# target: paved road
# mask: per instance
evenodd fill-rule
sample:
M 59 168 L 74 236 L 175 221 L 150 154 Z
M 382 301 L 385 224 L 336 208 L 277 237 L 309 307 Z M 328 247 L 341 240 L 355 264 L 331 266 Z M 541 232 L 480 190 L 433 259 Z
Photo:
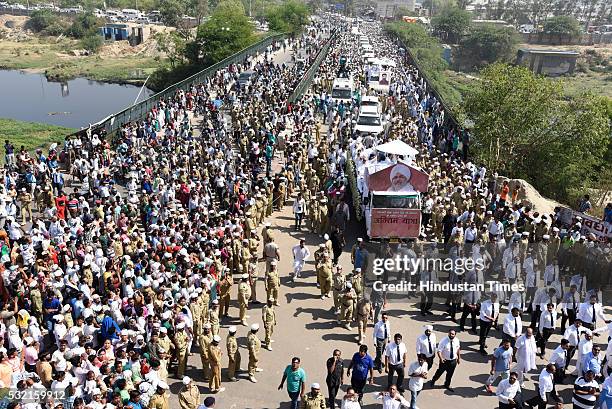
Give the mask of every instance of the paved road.
M 300 356 L 307 375 L 307 386 L 312 382 L 320 383 L 325 393 L 325 362 L 335 348 L 341 349 L 345 361 L 357 350 L 357 329 L 347 330 L 336 324 L 336 317 L 331 311 L 334 302 L 330 299 L 321 300 L 316 285 L 313 261 L 306 264 L 304 277 L 294 284 L 288 280 L 288 273 L 292 270 L 291 247 L 303 237 L 313 254 L 322 239 L 312 234 L 293 231 L 290 203 L 283 211 L 275 212 L 268 220 L 276 231 L 276 241 L 279 245 L 281 257 L 279 268 L 281 275 L 280 306 L 276 308 L 278 324 L 275 329 L 273 351 L 261 350 L 259 366 L 264 370 L 257 374 L 258 383 L 250 383 L 246 372 L 241 373 L 237 382 L 223 382 L 226 391 L 216 394 L 218 408 L 262 409 L 287 408 L 289 400 L 286 391 L 277 390 L 284 369 L 293 356 Z M 477 336 L 467 333 L 460 333 L 458 337 L 462 343 L 463 361 L 458 367 L 453 380 L 454 395 L 440 387 L 433 389 L 426 388 L 419 397 L 419 408 L 440 408 L 451 404 L 455 409 L 492 408 L 497 407 L 497 399 L 485 393 L 483 385 L 490 367 L 485 358 L 478 353 Z M 442 316 L 443 305 L 434 305 L 435 316 L 421 317 L 415 300 L 400 299 L 390 302 L 388 310 L 391 317 L 392 333 L 398 332 L 402 333 L 409 352 L 411 363 L 415 358 L 415 338 L 422 333 L 423 324 L 433 324 L 439 341 L 450 328 L 456 328 L 456 324 Z M 221 332 L 223 349 L 223 380 L 227 363 L 224 345 L 228 326 L 238 325 L 238 334 L 242 355 L 242 365 L 245 369 L 249 358 L 246 346 L 247 327 L 239 326 L 237 301 L 233 301 L 230 310 L 231 318 L 223 320 Z M 361 225 L 351 221 L 347 235 L 347 247 L 339 262 L 347 272 L 351 270 L 349 250 L 358 236 L 363 234 Z M 194 352 L 189 359 L 187 375 L 195 379 L 205 397 L 209 388 L 204 382 L 198 353 Z M 386 385 L 386 375 L 375 373 L 374 385 L 366 388 L 367 392 L 381 391 Z M 260 305 L 249 310 L 249 324 L 257 322 L 262 326 Z M 177 401 L 176 394 L 182 386 L 180 380 L 170 377 L 173 406 Z M 379 408 L 380 404 L 375 401 L 373 393 L 365 393 L 364 408 Z M 534 384 L 539 370 L 527 378 L 527 398 L 534 395 Z M 570 398 L 570 386 L 558 387 L 567 403 Z M 257 293 L 260 301 L 264 300 L 265 293 L 264 284 L 260 280 Z M 288 61 L 291 54 L 279 52 L 275 61 Z M 368 330 L 368 345 L 373 353 L 371 326 Z M 551 340 L 551 346 L 559 341 L 560 335 L 554 335 Z M 499 342 L 489 339 L 489 351 Z M 236 299 L 237 286 L 233 286 L 232 299 Z M 499 337 L 500 332 L 492 331 L 491 337 Z M 538 358 L 537 363 L 542 366 L 547 362 Z M 265 271 L 265 265 L 260 263 L 260 272 Z M 430 378 L 438 366 L 435 362 Z

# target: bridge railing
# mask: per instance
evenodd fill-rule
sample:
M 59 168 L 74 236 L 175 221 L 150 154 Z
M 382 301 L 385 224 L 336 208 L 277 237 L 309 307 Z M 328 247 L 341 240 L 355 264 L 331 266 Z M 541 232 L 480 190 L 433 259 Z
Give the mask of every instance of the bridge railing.
M 243 62 L 246 58 L 265 50 L 269 46 L 275 42 L 283 39 L 287 36 L 282 32 L 281 34 L 272 34 L 252 45 L 210 66 L 183 80 L 172 85 L 140 102 L 137 103 L 121 111 L 110 115 L 98 122 L 92 125 L 92 130 L 100 130 L 105 129 L 107 134 L 111 134 L 120 128 L 122 124 L 139 120 L 143 118 L 162 100 L 174 96 L 178 90 L 188 91 L 193 85 L 201 83 L 210 76 L 214 75 L 217 70 L 222 69 L 234 64 Z M 74 135 L 85 132 L 85 130 L 80 130 L 71 135 Z

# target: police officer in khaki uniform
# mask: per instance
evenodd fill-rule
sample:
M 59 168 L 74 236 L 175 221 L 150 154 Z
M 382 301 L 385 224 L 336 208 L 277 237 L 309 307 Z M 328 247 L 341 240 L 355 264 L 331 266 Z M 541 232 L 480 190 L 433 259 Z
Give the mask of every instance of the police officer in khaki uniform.
M 328 253 L 325 252 L 323 255 L 323 259 L 317 264 L 317 273 L 320 285 L 321 299 L 326 299 L 324 298 L 330 297 L 332 280 L 333 270 L 333 265 Z
M 350 324 L 353 318 L 353 313 L 354 309 L 355 301 L 357 297 L 351 283 L 347 281 L 344 292 L 342 296 L 341 315 L 342 322 L 344 322 L 345 329 L 350 329 Z
M 255 304 L 261 304 L 257 299 L 257 284 L 259 277 L 258 265 L 256 260 L 252 259 L 250 265 L 249 263 L 249 268 L 248 272 L 249 274 L 249 278 L 248 282 L 250 287 L 251 293 L 249 301 Z
M 267 300 L 271 298 L 275 300 L 275 305 L 278 305 L 278 294 L 280 286 L 280 279 L 277 268 L 277 261 L 273 260 L 271 263 L 271 267 L 270 271 L 266 275 L 266 282 L 265 280 L 266 288 L 266 294 Z
M 149 401 L 149 406 L 148 404 L 149 409 L 169 409 L 169 396 L 167 392 L 169 388 L 166 382 L 160 381 L 157 385 L 156 391 L 151 397 Z
M 192 382 L 191 378 L 186 375 L 183 379 L 183 387 L 179 393 L 178 397 L 180 409 L 197 409 L 200 404 L 201 396 L 198 388 L 196 384 Z
M 177 377 L 183 377 L 185 373 L 186 369 L 188 355 L 188 351 L 189 337 L 185 329 L 185 322 L 181 322 L 176 325 L 176 332 L 174 338 L 174 343 L 176 350 L 178 363 L 177 370 Z
M 272 351 L 271 343 L 274 341 L 271 338 L 273 333 L 274 327 L 276 324 L 276 317 L 274 309 L 275 298 L 268 298 L 267 303 L 262 309 L 262 320 L 264 324 L 265 336 L 264 342 L 267 350 Z
M 327 409 L 325 397 L 320 392 L 320 385 L 317 383 L 312 383 L 311 386 L 311 391 L 303 395 L 301 399 L 300 405 L 300 409 Z
M 242 325 L 247 326 L 246 318 L 247 318 L 248 303 L 251 296 L 251 288 L 248 282 L 249 278 L 249 274 L 244 273 L 241 277 L 241 281 L 238 288 L 238 298 L 240 313 L 239 317 Z
M 346 282 L 346 278 L 344 274 L 341 266 L 337 266 L 336 270 L 333 276 L 332 280 L 333 296 L 334 300 L 335 314 L 338 315 L 340 314 L 341 299 Z
M 250 237 L 252 231 L 255 231 L 257 226 L 254 220 L 253 219 L 253 212 L 250 210 L 245 213 L 245 220 L 244 227 L 245 235 L 246 237 Z
M 221 280 L 219 284 L 219 290 L 220 308 L 219 313 L 221 317 L 228 317 L 230 303 L 231 297 L 231 289 L 233 284 L 230 275 L 225 271 Z
M 229 332 L 226 342 L 227 353 L 229 358 L 228 369 L 228 376 L 229 380 L 233 382 L 237 380 L 236 377 L 236 372 L 240 370 L 241 357 L 237 340 L 236 335 L 237 330 L 235 326 L 230 326 L 228 330 Z
M 256 383 L 255 373 L 263 371 L 262 369 L 257 367 L 258 362 L 258 358 L 261 347 L 261 342 L 257 335 L 259 328 L 259 324 L 255 323 L 250 326 L 251 330 L 247 338 L 249 354 L 249 361 L 248 366 L 249 380 L 254 383 Z
M 211 326 L 212 334 L 215 335 L 219 334 L 220 323 L 219 316 L 219 304 L 218 299 L 214 299 L 212 303 L 212 307 L 209 311 L 208 318 L 208 322 L 209 322 Z
M 241 266 L 240 273 L 243 274 L 248 274 L 249 270 L 249 264 L 251 261 L 251 254 L 249 248 L 249 240 L 247 239 L 243 239 L 242 242 L 243 245 L 240 252 L 240 268 Z
M 266 272 L 270 271 L 270 263 L 273 261 L 280 261 L 280 254 L 278 245 L 274 242 L 274 237 L 270 231 L 269 236 L 269 241 L 264 246 L 264 255 L 266 263 Z
M 208 353 L 208 348 L 212 341 L 211 324 L 207 322 L 203 324 L 202 329 L 202 334 L 199 335 L 198 339 L 198 343 L 200 350 L 200 354 L 203 372 L 204 374 L 204 380 L 210 379 L 210 361 Z
M 221 387 L 221 360 L 222 352 L 219 344 L 221 341 L 221 337 L 218 335 L 214 335 L 212 341 L 211 345 L 209 345 L 209 354 L 211 369 L 211 377 L 209 381 L 209 388 L 212 394 L 213 393 L 223 392 L 226 389 Z
M 357 306 L 357 313 L 358 335 L 358 344 L 361 345 L 364 341 L 368 323 L 369 320 L 372 316 L 372 306 L 370 301 L 368 297 L 363 297 L 358 301 Z

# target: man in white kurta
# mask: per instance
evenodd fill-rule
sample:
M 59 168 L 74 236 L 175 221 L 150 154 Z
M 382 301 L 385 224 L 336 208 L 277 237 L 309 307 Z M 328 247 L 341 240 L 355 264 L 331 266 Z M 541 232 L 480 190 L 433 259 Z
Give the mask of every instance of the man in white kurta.
M 536 350 L 537 350 L 535 338 L 533 334 L 533 330 L 531 328 L 527 328 L 526 332 L 517 339 L 516 344 L 517 351 L 516 355 L 517 359 L 517 364 L 513 370 L 518 373 L 518 380 L 523 388 L 524 386 L 524 373 L 527 373 L 536 368 Z

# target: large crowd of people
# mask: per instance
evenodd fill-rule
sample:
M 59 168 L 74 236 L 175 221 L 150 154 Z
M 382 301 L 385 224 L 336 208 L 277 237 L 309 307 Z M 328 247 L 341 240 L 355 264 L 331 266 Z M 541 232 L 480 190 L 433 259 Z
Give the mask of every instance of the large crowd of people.
M 233 325 L 224 340 L 220 334 L 232 301 L 237 301 L 239 322 L 248 328 L 248 380 L 256 384 L 261 347 L 272 350 L 280 283 L 279 260 L 293 258 L 292 280 L 297 281 L 311 256 L 304 239 L 287 255 L 281 253 L 268 217 L 291 201 L 296 230 L 307 229 L 323 242 L 313 256 L 321 299 L 332 298 L 339 325 L 357 329 L 358 350 L 345 362 L 339 349 L 327 361 L 326 396 L 317 382 L 307 387 L 299 356 L 284 369 L 279 389 L 286 388 L 293 408 L 360 408 L 375 371 L 388 373 L 385 391 L 375 390 L 383 408 L 416 407 L 419 393 L 443 377 L 446 389 L 453 393 L 452 379 L 462 356 L 460 336 L 469 316 L 472 332 L 478 331 L 481 354 L 492 357 L 483 390 L 498 396 L 500 408 L 546 407 L 546 401 L 560 402 L 555 386 L 572 379 L 574 408 L 592 409 L 597 402 L 612 407 L 612 342 L 597 343 L 593 337 L 612 329 L 605 314 L 604 291 L 612 276 L 610 243 L 584 231 L 580 218 L 562 225 L 557 214 L 541 214 L 524 201 L 519 190 L 469 160 L 469 135 L 448 123 L 443 107 L 403 51 L 372 23 L 359 29 L 377 43 L 377 52 L 397 62 L 388 95 L 378 95 L 386 128 L 380 135 L 356 135 L 354 128 L 361 98 L 378 94 L 367 88 L 368 75 L 355 34 L 339 21 L 330 18 L 314 21 L 301 36 L 274 44 L 262 54 L 230 67 L 158 104 L 143 119 L 123 125 L 114 139 L 94 128 L 58 147 L 31 155 L 23 149 L 17 154 L 8 140 L 0 209 L 1 267 L 0 386 L 12 392 L 1 402 L 9 407 L 103 409 L 169 409 L 168 377 L 175 377 L 184 383 L 177 400 L 182 409 L 214 408 L 214 394 L 224 392 L 221 368 L 228 361 L 227 381 L 236 382 L 242 360 Z M 428 192 L 423 192 L 421 237 L 377 246 L 359 238 L 350 252 L 352 271 L 343 272 L 347 226 L 361 210 L 346 164 L 362 165 L 378 159 L 370 148 L 397 138 L 419 150 L 412 163 L 430 174 Z M 424 292 L 401 295 L 417 298 L 422 316 L 428 316 L 439 296 L 456 328 L 436 337 L 436 327 L 427 324 L 416 338 L 416 351 L 408 351 L 401 333 L 391 331 L 391 318 L 385 308 L 396 296 L 372 289 L 368 273 L 374 258 L 398 255 L 482 260 L 485 269 L 464 271 L 384 271 L 383 280 L 484 284 L 487 280 L 524 285 L 525 290 Z M 306 95 L 291 104 L 289 98 L 305 71 L 328 41 L 331 46 Z M 348 72 L 357 85 L 351 103 L 336 103 L 330 94 L 331 86 L 339 71 Z M 211 396 L 204 398 L 186 372 L 191 351 L 198 351 Z M 526 374 L 538 369 L 536 357 L 546 358 L 535 393 L 526 389 Z M 262 325 L 246 323 L 250 305 L 263 302 Z M 298 63 L 276 63 L 274 57 L 291 51 Z M 492 328 L 501 330 L 493 348 L 486 346 Z M 255 72 L 244 85 L 236 79 L 245 69 Z M 563 335 L 558 346 L 548 341 L 555 333 Z M 258 294 L 258 281 L 265 282 L 265 294 Z M 340 400 L 336 397 L 345 383 L 350 384 Z M 567 371 L 573 364 L 575 379 Z

